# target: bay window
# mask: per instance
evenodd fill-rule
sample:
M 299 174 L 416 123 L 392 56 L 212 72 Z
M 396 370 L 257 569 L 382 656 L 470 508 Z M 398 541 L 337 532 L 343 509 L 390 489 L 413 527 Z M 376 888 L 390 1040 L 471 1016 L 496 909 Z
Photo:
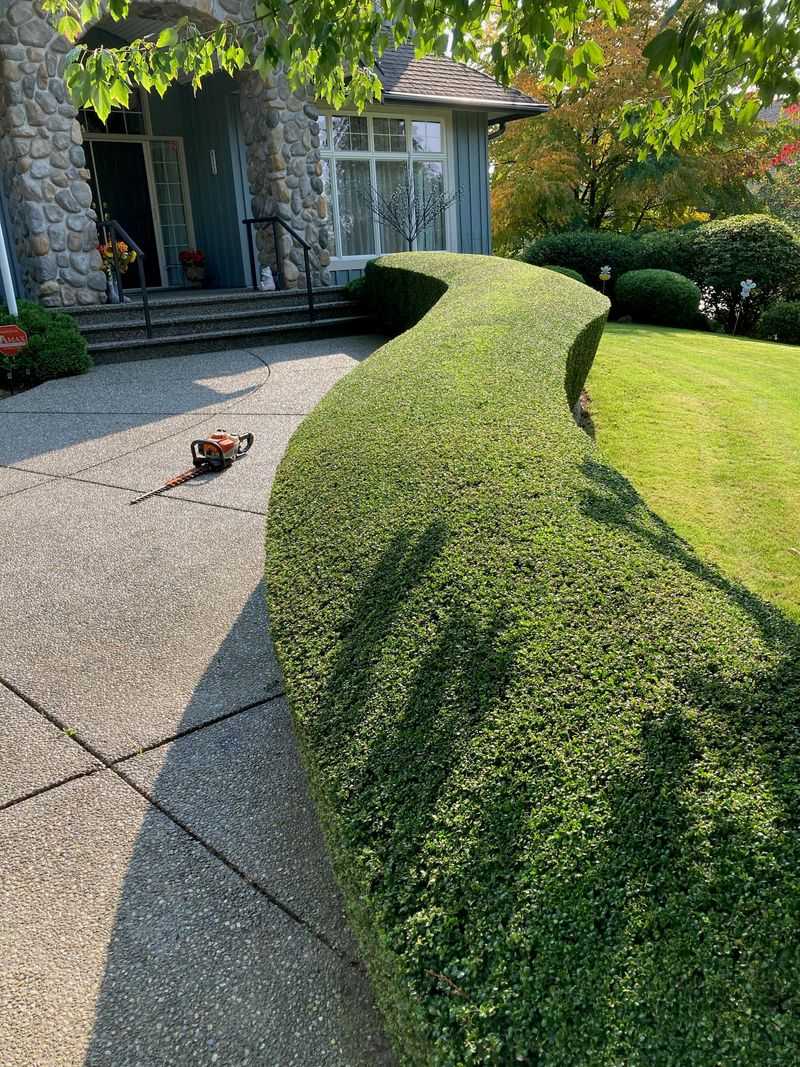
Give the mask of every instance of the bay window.
M 412 182 L 415 195 L 420 201 L 447 189 L 447 164 L 445 129 L 442 120 L 378 115 L 321 114 L 319 119 L 322 168 L 325 195 L 329 205 L 329 247 L 335 259 L 367 259 L 380 254 L 406 250 L 405 239 L 390 226 L 374 218 L 370 205 L 371 190 L 376 190 L 386 201 L 406 181 Z M 421 233 L 414 244 L 418 250 L 439 250 L 447 248 L 447 221 L 443 214 Z

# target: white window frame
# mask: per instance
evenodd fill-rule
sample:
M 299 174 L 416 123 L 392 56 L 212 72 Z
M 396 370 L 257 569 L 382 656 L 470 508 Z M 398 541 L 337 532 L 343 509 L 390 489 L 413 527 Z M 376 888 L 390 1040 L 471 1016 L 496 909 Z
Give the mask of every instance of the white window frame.
M 405 161 L 410 167 L 413 176 L 413 162 L 442 162 L 446 195 L 455 195 L 453 133 L 450 113 L 417 108 L 401 112 L 381 107 L 367 109 L 360 115 L 368 120 L 368 149 L 359 151 L 345 151 L 332 146 L 332 118 L 337 117 L 360 117 L 357 111 L 348 109 L 336 110 L 320 107 L 320 114 L 326 118 L 328 130 L 328 147 L 320 145 L 320 158 L 328 162 L 330 182 L 334 203 L 328 204 L 329 214 L 335 236 L 336 255 L 332 255 L 330 267 L 334 270 L 362 269 L 368 262 L 383 253 L 379 252 L 348 256 L 338 254 L 342 247 L 337 193 L 336 160 L 368 160 L 370 167 L 370 184 L 377 188 L 376 161 Z M 404 153 L 375 151 L 372 118 L 399 119 L 405 121 L 408 150 Z M 414 121 L 435 121 L 442 125 L 442 151 L 437 153 L 415 152 L 410 148 Z M 445 250 L 456 251 L 457 219 L 456 204 L 452 203 L 446 211 L 444 220 L 445 238 Z M 374 246 L 380 249 L 380 222 L 373 217 Z

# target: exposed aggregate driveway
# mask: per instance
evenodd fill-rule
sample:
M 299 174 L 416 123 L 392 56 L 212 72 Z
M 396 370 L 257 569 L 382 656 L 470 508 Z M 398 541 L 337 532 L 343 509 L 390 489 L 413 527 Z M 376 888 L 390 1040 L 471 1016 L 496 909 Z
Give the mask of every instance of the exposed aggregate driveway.
M 367 981 L 345 922 L 298 756 L 279 672 L 269 642 L 262 581 L 264 515 L 271 479 L 293 430 L 332 385 L 380 342 L 373 336 L 111 365 L 0 401 L 0 973 L 0 1063 L 5 1067 L 232 1065 L 371 1065 L 391 1062 Z M 253 451 L 223 475 L 208 475 L 132 508 L 129 500 L 189 465 L 189 442 L 220 427 L 255 433 Z

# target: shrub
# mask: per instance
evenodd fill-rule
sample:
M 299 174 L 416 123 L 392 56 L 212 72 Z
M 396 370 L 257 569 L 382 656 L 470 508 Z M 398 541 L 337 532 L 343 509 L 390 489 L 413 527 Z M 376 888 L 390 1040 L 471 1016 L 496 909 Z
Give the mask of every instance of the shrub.
M 344 289 L 346 296 L 352 300 L 363 301 L 365 296 L 365 288 L 366 282 L 365 277 L 362 275 L 350 280 L 345 284 Z
M 709 223 L 686 234 L 688 252 L 682 268 L 702 289 L 704 308 L 732 331 L 739 303 L 741 281 L 751 277 L 758 286 L 744 306 L 737 329 L 741 333 L 750 332 L 763 309 L 778 298 L 791 296 L 800 291 L 800 241 L 792 229 L 769 216 L 755 214 L 735 217 Z
M 699 310 L 700 290 L 692 281 L 680 274 L 668 270 L 647 269 L 624 273 L 618 280 L 615 291 L 617 313 L 630 315 L 635 321 L 656 324 L 689 327 L 694 325 Z
M 336 867 L 388 1026 L 404 1064 L 538 1064 L 543 1067 L 795 1066 L 800 1035 L 797 941 L 800 793 L 796 717 L 800 699 L 800 635 L 792 623 L 705 564 L 652 513 L 574 424 L 568 409 L 590 365 L 607 304 L 600 296 L 515 261 L 423 253 L 387 257 L 368 267 L 368 284 L 399 322 L 407 298 L 424 317 L 345 377 L 297 429 L 277 475 L 268 511 L 266 572 L 273 631 L 309 776 Z
M 600 288 L 599 272 L 602 266 L 610 266 L 612 276 L 609 288 L 612 292 L 617 277 L 623 273 L 644 266 L 640 243 L 636 238 L 608 231 L 566 231 L 540 238 L 526 247 L 522 257 L 526 262 L 541 266 L 556 265 L 569 268 L 580 274 L 585 283 L 595 288 Z
M 41 382 L 49 379 L 84 373 L 93 366 L 86 343 L 72 317 L 64 313 L 52 312 L 30 301 L 18 301 L 18 315 L 15 319 L 4 306 L 0 308 L 3 323 L 15 322 L 25 330 L 29 338 L 27 346 L 13 359 L 12 365 L 15 371 L 28 371 L 32 382 Z M 4 357 L 0 356 L 4 371 L 6 365 Z
M 795 345 L 800 344 L 800 301 L 777 301 L 766 309 L 759 320 L 757 332 L 763 338 Z
M 579 272 L 568 267 L 562 267 L 548 264 L 544 265 L 544 269 L 550 270 L 563 275 L 581 283 L 585 284 L 585 281 L 583 277 Z

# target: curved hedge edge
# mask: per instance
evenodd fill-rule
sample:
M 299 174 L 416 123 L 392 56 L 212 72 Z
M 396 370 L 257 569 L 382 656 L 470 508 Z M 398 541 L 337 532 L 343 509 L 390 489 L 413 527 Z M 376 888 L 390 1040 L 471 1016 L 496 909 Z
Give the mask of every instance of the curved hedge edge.
M 524 1063 L 577 1067 L 626 1062 L 632 1067 L 708 1067 L 709 1062 L 793 1066 L 798 1042 L 796 958 L 798 838 L 787 830 L 798 823 L 797 708 L 800 704 L 800 632 L 776 611 L 701 562 L 641 501 L 570 420 L 563 391 L 577 389 L 606 304 L 575 306 L 576 283 L 518 265 L 469 256 L 392 256 L 370 269 L 372 293 L 386 303 L 408 298 L 428 314 L 343 379 L 297 430 L 275 481 L 269 509 L 266 570 L 272 628 L 306 765 L 334 863 L 388 1028 L 406 1064 Z

